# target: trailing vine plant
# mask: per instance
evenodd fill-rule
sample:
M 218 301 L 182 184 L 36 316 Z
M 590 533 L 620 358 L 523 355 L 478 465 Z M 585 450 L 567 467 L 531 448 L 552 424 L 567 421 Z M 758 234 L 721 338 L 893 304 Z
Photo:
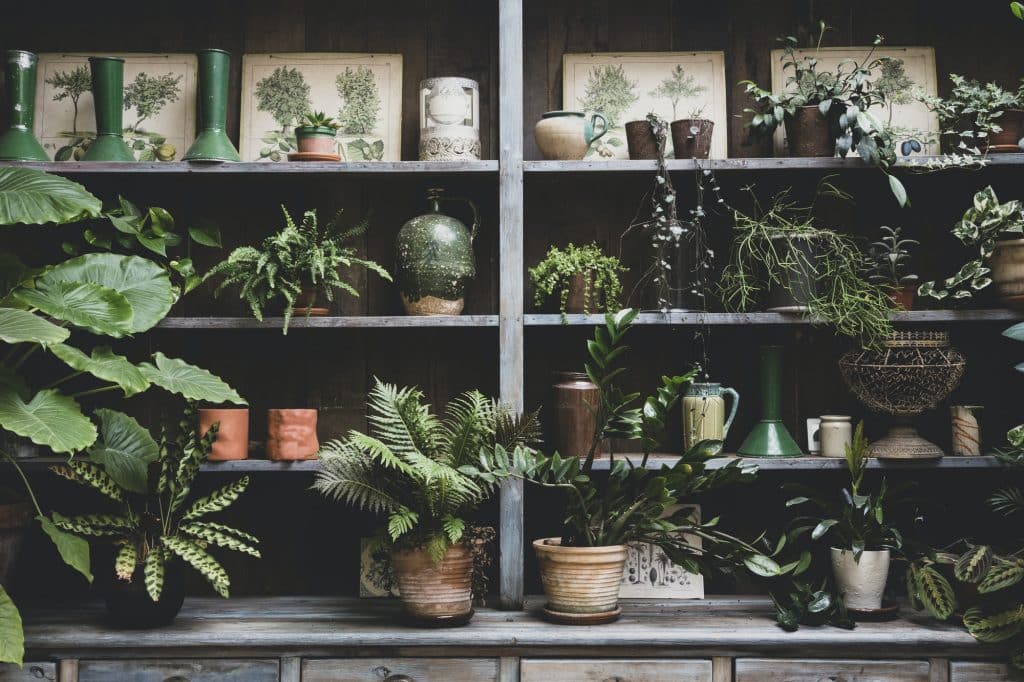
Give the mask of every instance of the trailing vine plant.
M 622 291 L 619 273 L 628 271 L 615 256 L 606 256 L 596 243 L 578 247 L 570 242 L 564 250 L 552 245 L 543 261 L 529 269 L 529 275 L 535 288 L 535 304 L 541 306 L 547 298 L 558 295 L 563 323 L 567 324 L 567 304 L 575 276 L 581 276 L 583 291 L 583 313 L 588 314 L 599 309 L 606 313 L 617 310 Z

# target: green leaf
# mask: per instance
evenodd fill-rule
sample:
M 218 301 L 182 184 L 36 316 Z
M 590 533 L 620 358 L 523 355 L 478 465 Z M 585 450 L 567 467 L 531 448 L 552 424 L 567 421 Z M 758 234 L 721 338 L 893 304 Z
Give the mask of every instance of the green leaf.
M 107 409 L 97 409 L 96 414 L 101 423 L 99 437 L 96 442 L 89 450 L 89 456 L 92 461 L 101 465 L 109 476 L 123 489 L 138 493 L 146 493 L 148 489 L 147 476 L 149 463 L 156 461 L 159 455 L 159 447 L 148 431 L 133 418 L 123 413 Z
M 161 595 L 164 583 L 165 569 L 165 558 L 163 548 L 158 547 L 154 547 L 150 549 L 145 561 L 144 572 L 144 580 L 148 595 L 154 602 L 158 601 Z
M 1010 7 L 1011 11 L 1016 18 L 1020 20 L 1024 20 L 1024 4 L 1015 1 L 1010 3 Z
M 1024 577 L 1024 561 L 1017 559 L 1011 560 L 997 560 L 978 585 L 978 594 L 987 594 L 1019 583 Z
M 19 666 L 23 665 L 24 647 L 24 636 L 22 622 L 19 611 L 1 584 L 0 586 L 0 663 L 11 663 Z
M 28 311 L 12 308 L 0 308 L 0 341 L 12 344 L 26 342 L 37 343 L 45 345 L 58 344 L 68 338 L 70 332 Z
M 99 334 L 119 338 L 131 332 L 133 311 L 129 301 L 117 291 L 95 283 L 47 282 L 41 278 L 35 282 L 35 288 L 22 288 L 15 291 L 13 295 L 20 302 L 58 319 Z
M 908 204 L 908 197 L 907 192 L 903 184 L 899 179 L 892 175 L 888 175 L 888 179 L 891 190 L 896 199 L 901 207 L 906 207 Z
M 931 615 L 941 620 L 948 619 L 956 609 L 956 599 L 951 585 L 939 572 L 930 566 L 914 569 L 914 575 L 918 598 Z
M 211 221 L 207 220 L 199 220 L 196 225 L 189 227 L 188 232 L 193 241 L 201 245 L 218 248 L 222 247 L 221 235 L 219 227 Z
M 781 571 L 779 564 L 772 559 L 762 554 L 754 554 L 743 558 L 744 564 L 750 571 L 756 575 L 764 577 L 773 577 L 779 575 Z
M 50 349 L 58 358 L 77 371 L 86 372 L 102 380 L 118 385 L 123 390 L 125 398 L 145 391 L 150 385 L 139 369 L 124 357 L 113 353 L 109 346 L 100 346 L 93 349 L 91 356 L 74 347 L 62 343 L 54 345 Z
M 208 402 L 217 404 L 229 402 L 240 405 L 247 405 L 246 401 L 233 389 L 220 378 L 201 368 L 189 364 L 179 359 L 169 358 L 159 351 L 153 355 L 155 364 L 145 363 L 140 364 L 139 368 L 145 378 L 152 383 L 170 392 L 178 394 L 190 400 Z
M 25 224 L 44 224 L 48 223 L 63 224 L 100 216 L 102 206 L 100 200 L 89 192 L 81 185 L 62 177 L 27 168 L 0 168 L 0 225 Z
M 26 438 L 37 444 L 48 447 L 57 453 L 71 453 L 85 449 L 95 441 L 97 434 L 95 426 L 82 412 L 77 402 L 53 389 L 42 390 L 26 403 L 14 386 L 0 384 L 0 427 Z
M 1004 331 L 1003 335 L 1011 339 L 1024 342 L 1024 322 L 1022 322 L 1014 325 Z
M 39 514 L 36 518 L 40 523 L 44 532 L 51 538 L 61 557 L 67 565 L 75 569 L 92 584 L 93 576 L 90 571 L 90 554 L 88 542 L 84 539 L 63 531 L 48 518 Z
M 979 583 L 992 566 L 993 555 L 991 549 L 984 545 L 978 545 L 965 553 L 954 563 L 954 574 L 957 580 L 967 583 Z
M 836 525 L 838 521 L 834 519 L 826 519 L 817 524 L 817 525 L 813 530 L 811 536 L 814 540 L 820 539 L 830 528 Z
M 131 332 L 142 332 L 150 329 L 165 317 L 177 299 L 177 293 L 163 267 L 149 260 L 136 256 L 126 256 L 108 253 L 95 253 L 68 260 L 45 273 L 38 281 L 51 282 L 91 282 L 116 291 L 127 299 L 133 314 L 130 328 Z

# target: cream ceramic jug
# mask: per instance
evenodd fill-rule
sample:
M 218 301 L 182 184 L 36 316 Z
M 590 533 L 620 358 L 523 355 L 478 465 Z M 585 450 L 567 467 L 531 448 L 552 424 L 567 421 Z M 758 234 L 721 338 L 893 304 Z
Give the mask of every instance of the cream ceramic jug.
M 683 412 L 683 449 L 688 450 L 702 440 L 724 440 L 737 412 L 739 401 L 739 395 L 733 388 L 723 388 L 720 383 L 699 382 L 690 384 L 682 400 Z M 724 396 L 731 396 L 732 400 L 731 408 L 727 416 Z

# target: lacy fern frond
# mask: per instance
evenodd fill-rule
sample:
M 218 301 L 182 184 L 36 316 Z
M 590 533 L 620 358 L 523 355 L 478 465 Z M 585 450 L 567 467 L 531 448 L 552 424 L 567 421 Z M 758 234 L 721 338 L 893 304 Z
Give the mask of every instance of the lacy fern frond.
M 992 510 L 1008 516 L 1024 509 L 1024 491 L 1017 487 L 1001 489 L 995 493 L 988 499 L 988 504 Z

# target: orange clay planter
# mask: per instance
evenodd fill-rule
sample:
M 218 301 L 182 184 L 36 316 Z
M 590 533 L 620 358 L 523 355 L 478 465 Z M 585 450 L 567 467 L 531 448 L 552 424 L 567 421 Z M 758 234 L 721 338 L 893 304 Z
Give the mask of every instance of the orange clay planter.
M 268 429 L 266 449 L 268 458 L 277 461 L 289 461 L 315 459 L 320 447 L 317 435 L 317 409 L 270 409 L 267 413 L 267 421 Z

